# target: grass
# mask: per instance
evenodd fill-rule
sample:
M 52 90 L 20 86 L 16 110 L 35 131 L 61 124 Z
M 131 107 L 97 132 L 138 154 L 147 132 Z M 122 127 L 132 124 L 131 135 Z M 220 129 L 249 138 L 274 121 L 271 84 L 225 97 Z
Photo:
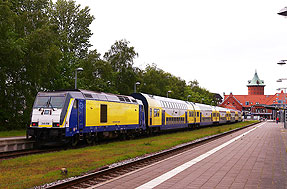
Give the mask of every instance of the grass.
M 106 144 L 76 149 L 67 150 L 59 152 L 54 152 L 50 153 L 26 156 L 8 160 L 4 160 L 0 162 L 0 188 L 28 188 L 46 183 L 52 182 L 67 177 L 73 176 L 96 169 L 103 166 L 127 159 L 162 150 L 187 142 L 210 135 L 216 134 L 253 123 L 254 122 L 250 121 L 216 127 L 211 127 L 188 131 L 174 133 L 140 139 L 116 142 L 113 142 Z M 68 169 L 68 176 L 61 175 L 61 170 L 64 166 Z
M 0 138 L 6 137 L 21 136 L 26 136 L 26 130 L 13 130 L 9 131 L 1 131 L 0 134 Z

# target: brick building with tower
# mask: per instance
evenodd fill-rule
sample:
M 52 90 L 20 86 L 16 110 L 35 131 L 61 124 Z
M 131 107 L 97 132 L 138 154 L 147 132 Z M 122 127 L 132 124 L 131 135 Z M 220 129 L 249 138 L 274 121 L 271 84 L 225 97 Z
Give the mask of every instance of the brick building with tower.
M 248 81 L 247 88 L 248 86 L 248 95 L 235 95 L 231 93 L 228 95 L 224 95 L 224 101 L 219 106 L 238 110 L 243 111 L 245 116 L 259 116 L 263 118 L 274 119 L 276 116 L 278 110 L 283 109 L 286 104 L 286 94 L 282 91 L 273 95 L 264 95 L 264 89 L 265 85 L 263 80 L 260 80 L 256 70 L 252 80 Z

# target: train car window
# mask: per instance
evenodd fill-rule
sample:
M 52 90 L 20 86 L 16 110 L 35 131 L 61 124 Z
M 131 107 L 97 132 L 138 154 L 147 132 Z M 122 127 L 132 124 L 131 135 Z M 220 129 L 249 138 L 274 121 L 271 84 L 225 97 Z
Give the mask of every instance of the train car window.
M 76 109 L 77 109 L 78 105 L 77 106 L 78 103 L 77 102 L 79 101 L 75 100 L 74 99 L 73 108 Z
M 87 98 L 93 98 L 91 94 L 84 93 L 84 96 Z
M 129 98 L 128 97 L 124 97 L 125 101 L 127 102 L 131 102 Z
M 125 101 L 125 100 L 122 96 L 118 96 L 119 100 L 121 101 Z
M 102 123 L 106 123 L 107 121 L 107 105 L 105 104 L 101 104 L 100 111 L 100 122 Z
M 150 108 L 150 117 L 152 117 L 152 108 Z
M 197 117 L 199 117 L 199 112 L 197 112 Z

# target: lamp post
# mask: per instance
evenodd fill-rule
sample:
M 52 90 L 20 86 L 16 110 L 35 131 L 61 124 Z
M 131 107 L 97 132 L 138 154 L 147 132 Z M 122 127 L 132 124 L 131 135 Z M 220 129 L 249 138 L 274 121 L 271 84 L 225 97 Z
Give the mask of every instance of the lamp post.
M 136 85 L 140 85 L 140 82 L 136 82 L 134 85 L 134 93 L 136 93 Z
M 191 95 L 188 95 L 187 98 L 187 102 L 190 96 L 191 98 Z
M 76 68 L 75 71 L 75 89 L 77 89 L 77 72 L 79 71 L 83 71 L 83 68 Z
M 285 89 L 284 90 L 284 94 L 282 98 L 283 115 L 284 127 L 285 129 L 287 129 L 287 117 L 286 102 L 286 95 L 285 97 L 286 92 L 286 88 L 278 88 L 277 90 Z M 281 10 L 278 14 L 286 17 L 287 15 L 287 7 L 285 7 L 285 8 Z M 283 66 L 281 65 L 285 65 L 287 60 L 280 60 L 277 64 Z M 282 82 L 283 80 L 287 80 L 287 78 L 280 78 L 276 81 L 278 82 Z M 285 103 L 284 105 L 284 101 L 285 99 Z M 283 98 L 284 96 L 284 100 Z
M 278 78 L 280 79 L 276 80 L 276 82 L 282 82 L 283 80 L 287 80 L 287 78 Z
M 285 65 L 287 60 L 281 60 L 276 64 L 281 65 Z
M 168 99 L 168 94 L 172 92 L 173 91 L 168 90 L 170 91 L 167 91 L 167 97 Z
M 280 10 L 277 14 L 285 17 L 286 15 L 287 17 L 287 7 L 284 7 L 284 8 Z

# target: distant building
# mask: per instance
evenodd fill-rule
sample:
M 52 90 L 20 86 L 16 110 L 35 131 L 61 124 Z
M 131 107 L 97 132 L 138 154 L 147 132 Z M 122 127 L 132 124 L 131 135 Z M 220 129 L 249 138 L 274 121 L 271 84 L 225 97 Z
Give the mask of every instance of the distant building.
M 247 85 L 248 89 L 248 95 L 233 95 L 231 92 L 228 96 L 224 94 L 224 101 L 219 106 L 239 110 L 244 112 L 244 115 L 259 116 L 264 118 L 273 119 L 277 116 L 277 111 L 284 108 L 286 105 L 286 94 L 282 91 L 273 95 L 264 95 L 264 89 L 265 85 L 263 80 L 260 80 L 258 75 L 256 70 L 252 80 L 249 80 Z

